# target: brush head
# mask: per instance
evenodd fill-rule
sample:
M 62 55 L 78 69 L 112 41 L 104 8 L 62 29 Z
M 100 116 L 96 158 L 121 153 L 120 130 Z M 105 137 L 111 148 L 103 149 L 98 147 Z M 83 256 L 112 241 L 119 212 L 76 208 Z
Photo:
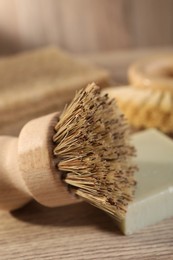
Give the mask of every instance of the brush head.
M 158 90 L 150 88 L 138 88 L 131 86 L 122 86 L 120 87 L 109 87 L 103 91 L 109 93 L 110 97 L 116 99 L 119 107 L 121 109 L 134 130 L 138 130 L 148 128 L 156 128 L 163 132 L 167 134 L 173 134 L 173 93 L 169 91 Z
M 124 218 L 129 203 L 132 199 L 135 185 L 134 174 L 136 168 L 132 161 L 135 151 L 134 147 L 129 144 L 129 132 L 127 124 L 123 116 L 117 106 L 114 99 L 109 99 L 108 95 L 101 95 L 99 87 L 93 83 L 77 93 L 69 106 L 65 108 L 59 119 L 59 121 L 55 127 L 56 133 L 53 138 L 56 145 L 54 151 L 54 155 L 58 158 L 57 167 L 63 180 L 73 190 L 75 194 L 79 196 L 93 205 L 105 211 L 113 216 L 118 220 Z

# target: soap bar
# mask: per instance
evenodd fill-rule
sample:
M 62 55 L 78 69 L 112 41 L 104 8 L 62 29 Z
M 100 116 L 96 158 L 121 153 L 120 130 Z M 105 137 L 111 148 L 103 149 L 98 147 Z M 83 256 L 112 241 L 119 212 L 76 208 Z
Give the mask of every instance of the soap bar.
M 55 111 L 62 110 L 67 103 L 70 102 L 77 90 L 84 87 L 89 83 L 94 82 L 102 87 L 108 84 L 109 78 L 109 74 L 106 70 L 98 68 L 94 66 L 81 61 L 59 49 L 54 47 L 47 47 L 20 53 L 6 57 L 0 58 L 0 135 L 5 134 L 18 135 L 19 131 L 26 122 L 32 119 Z
M 133 143 L 137 150 L 137 156 L 136 160 L 139 170 L 136 175 L 137 184 L 136 189 L 134 200 L 129 204 L 127 212 L 125 218 L 119 225 L 123 233 L 127 235 L 136 232 L 141 229 L 145 227 L 156 223 L 166 218 L 173 216 L 173 141 L 163 134 L 156 130 L 151 129 L 141 132 L 137 133 L 133 135 Z

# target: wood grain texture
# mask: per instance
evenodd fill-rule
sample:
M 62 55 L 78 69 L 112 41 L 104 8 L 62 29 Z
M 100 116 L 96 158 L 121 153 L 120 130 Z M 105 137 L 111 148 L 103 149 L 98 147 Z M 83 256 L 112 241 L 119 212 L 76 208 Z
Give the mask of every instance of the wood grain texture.
M 0 259 L 4 260 L 19 259 L 26 260 L 37 259 L 72 259 L 77 260 L 94 259 L 104 259 L 135 260 L 139 259 L 148 260 L 169 260 L 173 259 L 173 219 L 163 221 L 159 224 L 146 229 L 139 233 L 128 237 L 122 236 L 116 228 L 111 218 L 106 215 L 97 209 L 87 204 L 82 203 L 71 206 L 52 209 L 45 208 L 33 203 L 24 208 L 11 214 L 1 212 L 0 215 L 1 222 L 0 227 Z
M 57 0 L 0 0 L 0 53 L 8 53 L 44 45 L 53 44 L 57 44 L 65 49 L 72 52 L 79 53 L 113 50 L 125 48 L 171 45 L 173 42 L 173 35 L 172 31 L 173 21 L 172 11 L 173 5 L 173 1 L 169 0 L 140 0 L 142 1 L 132 0 L 127 1 L 125 0 L 82 0 Z

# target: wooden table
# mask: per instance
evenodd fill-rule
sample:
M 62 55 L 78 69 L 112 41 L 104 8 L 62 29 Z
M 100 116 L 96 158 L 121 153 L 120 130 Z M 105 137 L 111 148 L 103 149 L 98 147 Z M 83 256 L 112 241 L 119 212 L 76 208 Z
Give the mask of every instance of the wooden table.
M 52 209 L 45 208 L 34 203 L 32 203 L 24 208 L 13 213 L 5 213 L 1 212 L 0 217 L 0 260 L 23 259 L 72 259 L 76 260 L 93 259 L 124 259 L 131 259 L 136 260 L 142 259 L 153 260 L 162 259 L 169 260 L 173 259 L 173 219 L 163 221 L 159 224 L 145 229 L 141 232 L 127 237 L 124 236 L 118 231 L 111 218 L 101 211 L 85 203 L 80 203 L 75 205 Z
M 13 213 L 4 212 L 0 211 L 0 260 L 23 259 L 21 260 L 38 259 L 72 259 L 77 260 L 92 259 L 96 260 L 103 259 L 115 259 L 122 260 L 129 259 L 138 260 L 136 259 L 158 260 L 162 259 L 169 260 L 173 259 L 173 218 L 163 221 L 156 225 L 149 227 L 138 233 L 127 237 L 123 236 L 117 229 L 112 219 L 103 212 L 83 202 L 74 205 L 52 209 L 43 207 L 34 202 L 32 202 L 23 208 Z M 126 81 L 125 75 L 128 64 L 136 58 L 146 55 L 146 50 L 122 53 L 110 53 L 106 55 L 88 57 L 88 59 L 109 68 L 114 78 L 118 81 Z

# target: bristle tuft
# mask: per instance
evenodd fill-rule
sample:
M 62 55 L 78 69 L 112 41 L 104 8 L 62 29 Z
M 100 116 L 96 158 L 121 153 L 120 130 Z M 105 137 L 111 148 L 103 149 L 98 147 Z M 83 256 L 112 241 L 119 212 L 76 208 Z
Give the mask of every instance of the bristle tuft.
M 125 215 L 127 207 L 133 196 L 135 183 L 134 174 L 136 168 L 131 161 L 135 151 L 133 147 L 129 145 L 129 133 L 127 124 L 123 116 L 116 105 L 114 100 L 109 99 L 108 95 L 101 95 L 99 87 L 92 83 L 83 90 L 79 91 L 69 106 L 64 111 L 61 115 L 59 121 L 55 127 L 56 133 L 53 139 L 56 145 L 54 153 L 57 157 L 59 162 L 57 166 L 60 173 L 63 173 L 65 183 L 76 189 L 75 193 L 90 203 L 114 216 L 118 220 L 122 219 Z

